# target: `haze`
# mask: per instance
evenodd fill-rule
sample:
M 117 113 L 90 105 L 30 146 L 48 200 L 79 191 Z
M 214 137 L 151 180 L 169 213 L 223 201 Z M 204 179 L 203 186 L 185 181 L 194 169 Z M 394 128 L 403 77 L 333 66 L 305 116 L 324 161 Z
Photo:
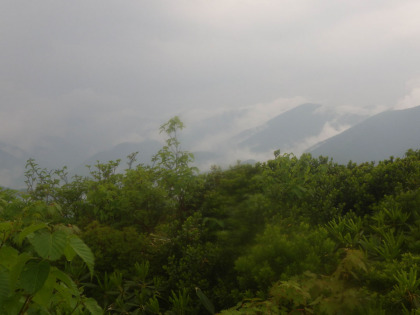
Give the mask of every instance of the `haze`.
M 176 114 L 185 119 L 187 124 L 225 110 L 245 108 L 254 109 L 247 122 L 252 126 L 290 107 L 306 102 L 316 102 L 333 108 L 372 113 L 391 108 L 405 108 L 420 105 L 420 2 L 416 0 L 380 1 L 335 1 L 268 0 L 154 1 L 25 1 L 3 0 L 0 5 L 0 142 L 27 150 L 40 145 L 48 146 L 53 138 L 75 146 L 75 154 L 82 152 L 90 154 L 124 141 L 137 141 L 153 136 L 161 123 Z

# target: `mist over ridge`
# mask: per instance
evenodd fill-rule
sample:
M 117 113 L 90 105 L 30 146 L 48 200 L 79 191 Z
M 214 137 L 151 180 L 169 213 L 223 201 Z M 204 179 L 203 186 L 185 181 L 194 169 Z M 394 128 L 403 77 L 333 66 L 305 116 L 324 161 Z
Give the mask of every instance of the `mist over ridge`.
M 345 163 L 351 160 L 358 162 L 385 159 L 391 155 L 402 156 L 408 148 L 419 148 L 418 136 L 420 132 L 417 121 L 420 121 L 420 107 L 398 110 L 390 110 L 371 115 L 354 112 L 351 108 L 339 109 L 313 103 L 304 103 L 296 105 L 299 99 L 284 101 L 283 111 L 276 107 L 278 115 L 270 117 L 270 109 L 253 121 L 252 116 L 258 116 L 258 106 L 214 112 L 203 116 L 195 121 L 191 121 L 186 114 L 186 127 L 179 135 L 182 149 L 194 153 L 196 166 L 203 171 L 208 170 L 212 164 L 226 167 L 239 161 L 263 161 L 273 158 L 273 152 L 279 149 L 283 153 L 292 153 L 299 156 L 302 152 L 309 152 L 315 156 L 322 155 L 332 157 L 336 162 Z M 44 143 L 28 151 L 3 143 L 0 147 L 0 185 L 18 188 L 23 186 L 23 173 L 26 160 L 33 157 L 42 168 L 54 169 L 67 165 L 70 174 L 88 175 L 87 165 L 94 165 L 98 161 L 105 163 L 111 160 L 121 159 L 121 172 L 126 166 L 126 155 L 139 151 L 137 163 L 149 164 L 152 157 L 164 144 L 162 135 L 158 135 L 157 129 L 149 132 L 149 136 L 137 141 L 124 141 L 114 144 L 110 143 L 106 150 L 99 150 L 91 155 L 82 145 L 78 145 L 76 139 L 67 139 L 53 136 L 46 138 Z

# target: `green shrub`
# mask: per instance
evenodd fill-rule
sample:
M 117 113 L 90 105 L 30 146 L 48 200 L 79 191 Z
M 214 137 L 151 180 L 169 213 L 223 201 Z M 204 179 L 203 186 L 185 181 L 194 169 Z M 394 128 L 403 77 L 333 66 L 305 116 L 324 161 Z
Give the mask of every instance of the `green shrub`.
M 256 243 L 249 249 L 248 253 L 238 258 L 235 264 L 235 268 L 239 274 L 238 279 L 242 289 L 249 288 L 256 290 L 261 290 L 265 291 L 272 283 L 280 279 L 287 279 L 291 276 L 299 274 L 305 271 L 320 272 L 330 272 L 337 261 L 337 256 L 334 252 L 336 244 L 328 237 L 328 232 L 322 227 L 315 228 L 306 223 L 302 223 L 298 225 L 288 224 L 286 221 L 276 225 L 270 223 L 261 235 L 257 236 Z

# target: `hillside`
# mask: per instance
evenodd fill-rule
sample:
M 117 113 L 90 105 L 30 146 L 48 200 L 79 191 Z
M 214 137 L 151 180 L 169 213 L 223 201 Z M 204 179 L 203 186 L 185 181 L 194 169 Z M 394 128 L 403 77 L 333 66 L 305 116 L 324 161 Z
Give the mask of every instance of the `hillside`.
M 244 132 L 237 138 L 242 140 L 239 145 L 242 147 L 246 147 L 255 152 L 262 152 L 273 151 L 279 149 L 283 151 L 292 149 L 309 138 L 318 135 L 322 132 L 327 123 L 333 128 L 338 130 L 343 126 L 350 126 L 362 121 L 365 117 L 361 115 L 347 114 L 343 114 L 331 111 L 324 108 L 318 104 L 307 103 L 296 107 L 271 119 L 265 124 L 253 130 L 248 130 Z
M 369 118 L 347 130 L 309 149 L 308 152 L 315 156 L 322 155 L 332 157 L 337 163 L 346 163 L 350 160 L 359 163 L 369 161 L 378 161 L 393 156 L 402 157 L 408 148 L 416 149 L 420 147 L 420 106 L 402 110 L 387 111 Z

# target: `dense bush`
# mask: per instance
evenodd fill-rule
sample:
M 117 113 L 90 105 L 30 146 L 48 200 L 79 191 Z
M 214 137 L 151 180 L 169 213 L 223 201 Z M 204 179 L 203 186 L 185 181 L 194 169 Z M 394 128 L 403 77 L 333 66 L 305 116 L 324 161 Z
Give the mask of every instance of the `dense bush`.
M 322 227 L 315 228 L 306 223 L 295 224 L 297 222 L 289 223 L 287 221 L 275 224 L 268 224 L 262 234 L 257 236 L 256 243 L 246 251 L 244 255 L 238 258 L 235 263 L 235 268 L 238 272 L 239 287 L 245 290 L 256 289 L 263 291 L 273 283 L 279 280 L 286 280 L 293 276 L 298 275 L 306 271 L 317 273 L 326 274 L 330 273 L 337 263 L 337 255 L 334 253 L 335 249 L 335 244 L 328 236 L 328 232 Z

